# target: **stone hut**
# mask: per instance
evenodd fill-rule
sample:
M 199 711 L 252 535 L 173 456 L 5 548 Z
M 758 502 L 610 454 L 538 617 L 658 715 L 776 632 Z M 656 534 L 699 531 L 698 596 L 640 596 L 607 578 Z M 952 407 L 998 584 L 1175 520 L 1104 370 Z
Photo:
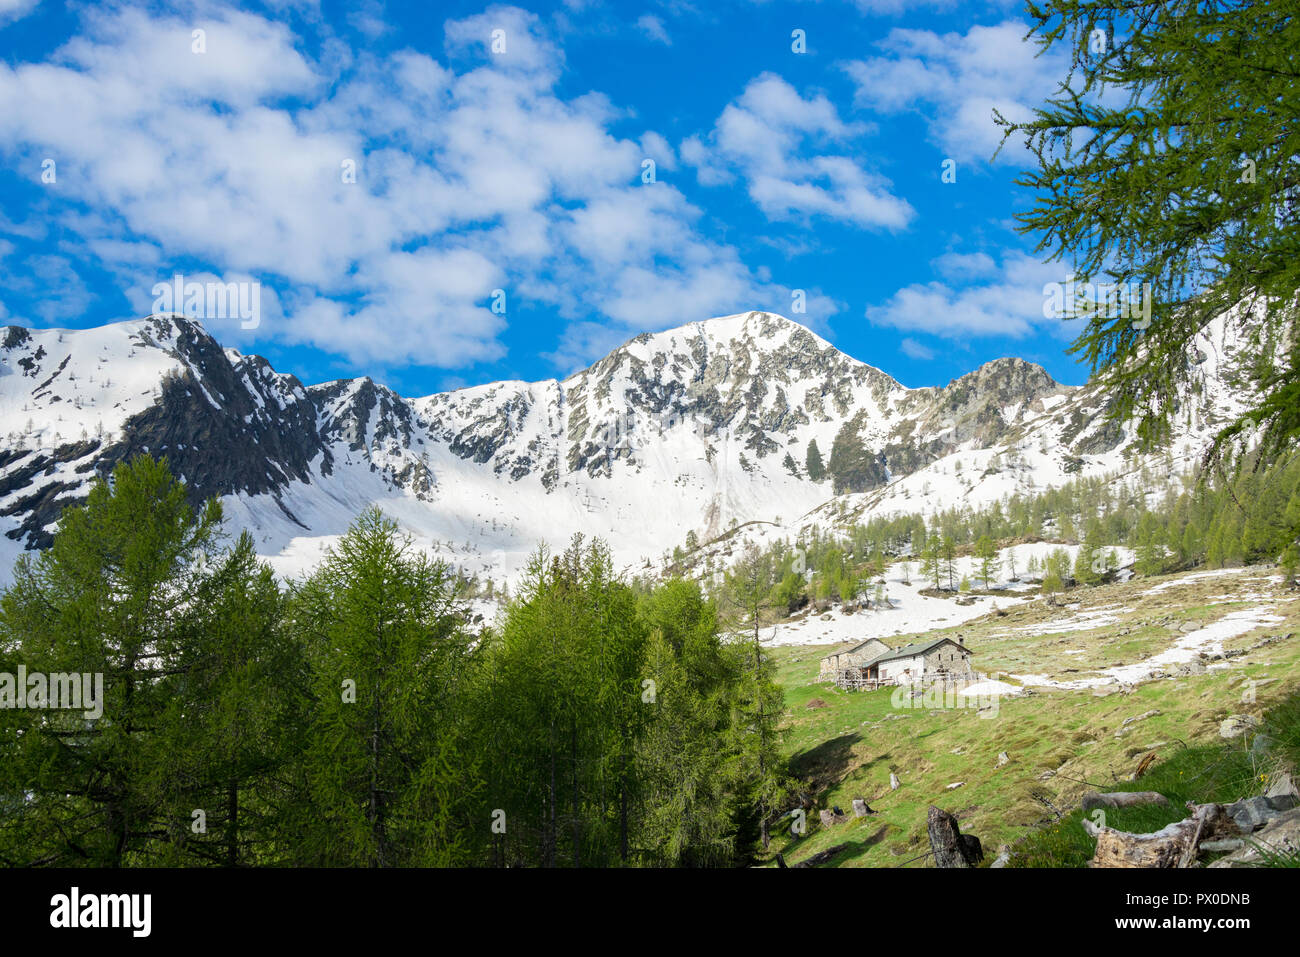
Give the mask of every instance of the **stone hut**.
M 891 651 L 890 647 L 880 639 L 871 638 L 847 649 L 829 654 L 821 659 L 818 681 L 833 681 L 843 669 L 862 667 L 872 660 Z
M 891 650 L 872 659 L 862 665 L 868 673 L 865 677 L 889 683 L 906 684 L 921 680 L 949 676 L 957 679 L 972 676 L 971 651 L 951 637 L 941 637 Z

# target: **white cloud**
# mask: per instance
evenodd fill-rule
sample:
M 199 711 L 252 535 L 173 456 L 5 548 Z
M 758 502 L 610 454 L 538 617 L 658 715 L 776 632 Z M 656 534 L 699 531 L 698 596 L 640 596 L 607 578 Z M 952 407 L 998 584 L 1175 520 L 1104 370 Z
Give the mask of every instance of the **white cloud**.
M 554 90 L 564 59 L 538 16 L 505 6 L 444 26 L 452 67 L 417 52 L 351 56 L 326 44 L 318 61 L 286 26 L 237 11 L 213 6 L 197 21 L 127 9 L 87 15 L 86 30 L 44 63 L 0 64 L 0 154 L 15 165 L 46 154 L 58 160 L 62 221 L 99 265 L 120 277 L 133 303 L 182 258 L 197 258 L 219 273 L 258 276 L 277 304 L 257 333 L 310 344 L 359 361 L 453 366 L 500 356 L 504 319 L 488 309 L 493 289 L 551 305 L 573 321 L 601 318 L 641 330 L 759 306 L 789 294 L 747 269 L 731 247 L 710 241 L 695 228 L 700 212 L 669 182 L 641 185 L 641 163 L 648 155 L 667 171 L 678 162 L 669 144 L 653 130 L 630 140 L 608 132 L 627 117 L 597 93 L 566 99 Z M 857 169 L 809 168 L 832 184 L 837 208 L 862 216 L 875 195 L 870 178 Z M 190 52 L 194 23 L 206 31 L 206 53 Z M 494 30 L 503 30 L 504 52 L 492 53 Z M 828 105 L 809 100 L 825 125 Z M 793 107 L 773 102 L 769 118 Z
M 635 25 L 645 36 L 654 41 L 667 45 L 671 45 L 672 41 L 660 17 L 646 14 L 638 18 Z
M 581 321 L 569 324 L 562 333 L 560 342 L 555 350 L 542 354 L 543 358 L 550 362 L 565 376 L 585 368 L 591 357 L 607 354 L 631 338 L 624 329 L 610 327 L 599 323 Z
M 654 160 L 656 167 L 671 171 L 677 169 L 677 157 L 670 143 L 660 134 L 653 131 L 649 131 L 641 137 L 640 144 L 645 157 Z
M 915 212 L 909 204 L 891 192 L 889 181 L 840 153 L 820 153 L 820 147 L 844 148 L 866 129 L 843 122 L 826 96 L 803 97 L 788 82 L 773 73 L 764 73 L 750 82 L 740 97 L 723 110 L 708 141 L 690 137 L 680 146 L 683 160 L 696 168 L 700 182 L 708 186 L 728 182 L 736 173 L 745 180 L 750 197 L 769 219 L 780 221 L 807 221 L 816 215 L 865 228 L 905 228 Z
M 24 17 L 31 13 L 39 4 L 40 0 L 0 0 L 0 27 Z
M 937 258 L 932 264 L 940 275 L 953 279 L 963 279 L 987 277 L 994 275 L 997 270 L 997 265 L 991 256 L 984 252 L 966 253 L 948 252 Z
M 377 0 L 364 0 L 347 12 L 347 22 L 370 40 L 375 40 L 389 32 L 390 28 L 383 18 L 383 5 Z
M 900 350 L 906 355 L 914 359 L 925 361 L 932 360 L 935 356 L 933 350 L 921 343 L 909 337 L 905 337 L 900 343 Z
M 897 291 L 884 304 L 868 306 L 865 317 L 873 324 L 938 336 L 952 340 L 997 336 L 1024 337 L 1045 329 L 1064 336 L 1070 331 L 1065 322 L 1043 318 L 1044 284 L 1065 281 L 1065 273 L 1060 263 L 1045 263 L 1019 252 L 1006 254 L 992 274 L 982 276 L 983 281 L 959 287 L 940 281 L 909 285 Z M 951 258 L 935 261 L 936 268 L 952 264 Z
M 1029 119 L 1032 107 L 1045 102 L 1065 76 L 1067 67 L 1059 51 L 1037 56 L 1040 46 L 1024 39 L 1029 26 L 1015 20 L 992 26 L 974 26 L 965 34 L 894 28 L 882 42 L 883 55 L 849 63 L 845 68 L 856 84 L 855 105 L 886 114 L 914 110 L 926 116 L 931 140 L 949 157 L 966 162 L 986 163 L 997 148 L 1003 133 L 991 117 L 995 108 L 1010 120 Z M 1024 162 L 1029 155 L 1017 144 L 1008 144 L 998 159 L 1005 162 Z
M 853 0 L 853 4 L 862 13 L 867 15 L 896 16 L 906 12 L 914 12 L 927 8 L 942 12 L 950 11 L 962 6 L 968 7 L 976 5 L 971 0 L 919 0 Z M 1022 0 L 986 0 L 986 5 L 992 8 L 1008 8 L 1022 5 Z
M 515 7 L 493 6 L 481 14 L 447 22 L 445 32 L 448 52 L 488 62 L 499 69 L 556 76 L 563 65 L 563 52 L 541 29 L 538 15 Z
M 63 315 L 80 313 L 92 302 L 93 296 L 78 270 L 66 256 L 43 254 L 25 257 L 20 268 L 10 269 L 5 285 L 35 300 L 29 311 L 42 322 L 50 325 Z

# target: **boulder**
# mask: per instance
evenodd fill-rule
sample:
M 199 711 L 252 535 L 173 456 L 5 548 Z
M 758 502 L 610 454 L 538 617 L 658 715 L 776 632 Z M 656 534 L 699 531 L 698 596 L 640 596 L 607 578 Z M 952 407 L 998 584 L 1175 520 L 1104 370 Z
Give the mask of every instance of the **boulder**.
M 1283 798 L 1290 797 L 1294 802 L 1293 806 L 1300 805 L 1300 792 L 1289 773 L 1280 773 L 1275 779 L 1266 792 L 1266 796 L 1270 798 Z
M 1231 739 L 1239 737 L 1259 726 L 1259 719 L 1254 716 L 1246 714 L 1237 714 L 1225 718 L 1220 725 L 1219 732 L 1221 739 Z
M 1297 799 L 1290 795 L 1280 795 L 1275 797 L 1259 796 L 1243 799 L 1226 806 L 1226 811 L 1243 833 L 1250 833 L 1263 827 L 1269 822 L 1297 805 Z
M 1275 817 L 1259 831 L 1251 835 L 1249 844 L 1210 864 L 1210 868 L 1225 868 L 1258 866 L 1263 860 L 1260 853 L 1261 849 L 1268 853 L 1292 856 L 1300 854 L 1300 808 L 1294 808 Z
M 838 807 L 831 809 L 823 809 L 819 811 L 819 816 L 820 822 L 823 827 L 830 827 L 848 820 L 848 816 L 843 814 Z
M 1010 759 L 1008 754 L 1005 750 L 998 754 L 996 761 L 996 767 L 1000 768 L 1008 764 Z
M 851 846 L 847 843 L 842 843 L 834 846 L 824 851 L 817 853 L 802 861 L 791 864 L 786 863 L 783 855 L 779 853 L 776 855 L 778 868 L 784 869 L 807 868 L 816 867 L 827 862 L 840 853 Z

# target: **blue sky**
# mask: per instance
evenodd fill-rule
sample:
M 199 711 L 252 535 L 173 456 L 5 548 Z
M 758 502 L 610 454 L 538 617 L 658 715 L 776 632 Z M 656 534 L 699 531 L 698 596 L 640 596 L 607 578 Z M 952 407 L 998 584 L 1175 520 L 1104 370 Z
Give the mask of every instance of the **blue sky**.
M 1042 364 L 1061 382 L 1080 383 L 1087 372 L 1064 352 L 1070 329 L 1042 315 L 1043 284 L 1066 279 L 1062 264 L 1044 264 L 1011 221 L 1031 200 L 1013 181 L 1029 157 L 1017 143 L 990 162 L 999 135 L 990 111 L 1019 117 L 1051 94 L 1065 67 L 1057 55 L 1036 57 L 1019 4 L 1008 0 L 602 3 L 589 0 L 522 6 L 451 3 L 92 4 L 0 0 L 0 323 L 77 328 L 150 313 L 155 284 L 173 277 L 261 283 L 261 321 L 255 330 L 216 316 L 204 322 L 222 344 L 261 354 L 308 382 L 368 373 L 410 395 L 499 379 L 563 376 L 638 333 L 755 308 L 784 313 L 910 386 L 941 384 L 996 356 L 1017 355 Z M 946 160 L 955 163 L 956 182 L 942 182 Z

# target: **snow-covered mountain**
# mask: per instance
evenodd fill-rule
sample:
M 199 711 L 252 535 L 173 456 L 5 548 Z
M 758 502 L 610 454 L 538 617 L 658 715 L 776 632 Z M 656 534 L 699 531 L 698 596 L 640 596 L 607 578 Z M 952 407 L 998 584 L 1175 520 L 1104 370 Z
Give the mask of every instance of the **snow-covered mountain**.
M 606 538 L 622 563 L 639 565 L 683 543 L 691 530 L 703 543 L 737 525 L 760 535 L 796 536 L 800 528 L 898 511 L 930 511 L 1058 485 L 1074 476 L 1136 468 L 1131 431 L 1107 422 L 1100 388 L 1062 386 L 1036 365 L 1012 358 L 994 360 L 941 388 L 912 389 L 839 351 L 801 325 L 771 313 L 749 312 L 639 336 L 564 381 L 501 382 L 418 398 L 403 397 L 366 377 L 307 386 L 260 358 L 221 348 L 196 321 L 163 315 L 81 331 L 0 329 L 0 575 L 21 548 L 48 545 L 62 507 L 85 496 L 90 479 L 140 451 L 166 456 L 198 497 L 221 495 L 230 525 L 252 531 L 263 554 L 286 576 L 310 567 L 364 506 L 377 502 L 423 547 L 470 571 L 512 577 L 539 541 L 562 546 L 575 531 Z M 1161 468 L 1185 469 L 1245 398 L 1232 381 L 1235 333 L 1221 324 L 1211 329 L 1191 358 L 1198 375 Z M 812 441 L 839 478 L 813 481 L 804 464 Z

